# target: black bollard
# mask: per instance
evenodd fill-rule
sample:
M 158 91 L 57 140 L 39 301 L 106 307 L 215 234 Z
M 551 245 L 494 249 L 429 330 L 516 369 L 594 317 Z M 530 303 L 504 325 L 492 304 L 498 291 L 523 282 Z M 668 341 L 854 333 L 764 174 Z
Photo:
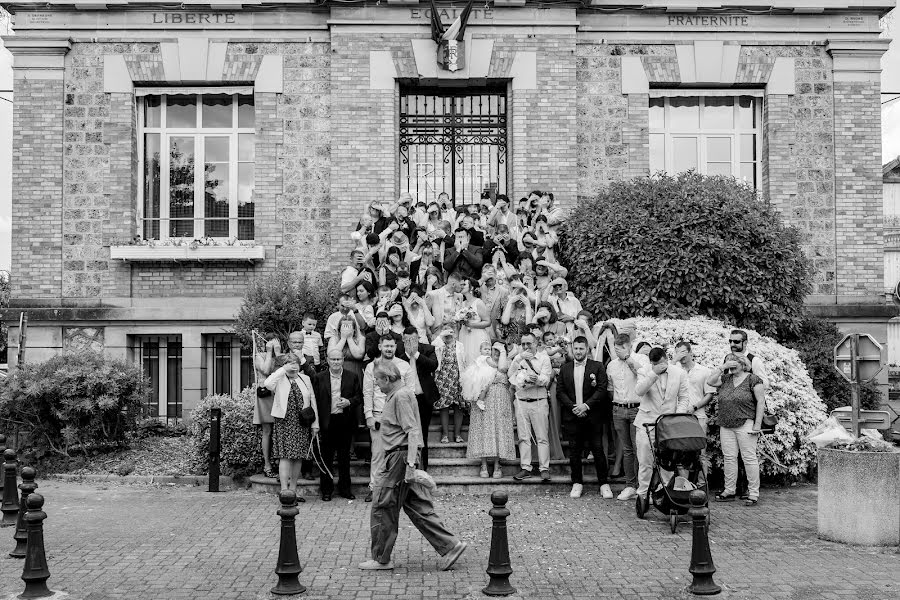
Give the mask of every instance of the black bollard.
M 516 593 L 516 588 L 510 584 L 509 578 L 513 571 L 511 568 L 506 521 L 511 512 L 506 507 L 508 495 L 504 492 L 496 491 L 490 496 L 493 506 L 488 513 L 493 519 L 490 550 L 488 567 L 486 571 L 490 577 L 490 583 L 482 590 L 484 594 L 491 596 L 507 596 Z
M 705 506 L 707 499 L 707 494 L 701 490 L 693 490 L 690 495 L 690 499 L 692 506 L 689 510 L 693 523 L 692 551 L 689 571 L 693 576 L 693 581 L 689 587 L 689 591 L 696 595 L 716 595 L 721 593 L 721 587 L 714 582 L 713 575 L 716 571 L 711 554 L 708 535 L 707 520 L 709 509 Z
M 47 586 L 46 582 L 50 575 L 45 553 L 43 533 L 43 521 L 48 517 L 42 509 L 44 502 L 43 496 L 37 493 L 33 493 L 28 496 L 27 505 L 28 511 L 25 517 L 27 530 L 27 548 L 22 578 L 25 583 L 25 591 L 18 597 L 24 599 L 48 597 L 54 594 Z
M 2 521 L 0 521 L 0 527 L 8 527 L 15 526 L 19 510 L 19 504 L 17 484 L 17 467 L 16 454 L 13 449 L 6 449 L 3 456 L 5 460 L 3 467 L 4 491 L 3 489 L 2 503 L 0 503 L 0 512 L 2 512 Z
M 25 558 L 27 546 L 27 530 L 25 518 L 27 511 L 27 499 L 30 494 L 35 492 L 38 486 L 35 482 L 36 472 L 32 467 L 24 467 L 21 473 L 23 483 L 18 486 L 21 491 L 20 508 L 16 524 L 16 529 L 13 537 L 16 542 L 16 548 L 8 555 L 13 558 Z
M 210 436 L 209 447 L 208 492 L 219 492 L 220 462 L 220 445 L 221 423 L 221 408 L 210 408 Z
M 296 537 L 295 524 L 295 518 L 299 511 L 297 507 L 297 494 L 291 490 L 282 490 L 278 496 L 282 506 L 276 513 L 281 517 L 281 532 L 278 559 L 275 571 L 279 579 L 278 583 L 270 592 L 279 595 L 291 595 L 300 594 L 306 591 L 306 587 L 300 583 L 298 577 L 302 570 L 299 560 Z

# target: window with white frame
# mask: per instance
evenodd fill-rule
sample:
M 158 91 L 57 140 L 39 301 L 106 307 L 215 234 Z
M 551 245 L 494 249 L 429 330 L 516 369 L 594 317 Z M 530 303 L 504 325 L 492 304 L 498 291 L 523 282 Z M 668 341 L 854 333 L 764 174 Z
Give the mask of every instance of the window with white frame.
M 235 238 L 241 240 L 254 240 L 255 112 L 253 94 L 223 93 L 145 95 L 140 98 L 140 134 L 142 232 L 144 239 L 163 240 L 174 238 Z
M 205 334 L 203 338 L 204 365 L 206 374 L 205 388 L 214 394 L 236 394 L 251 384 L 254 380 L 253 358 L 250 348 L 243 347 L 240 340 L 237 336 L 229 334 Z
M 753 95 L 713 96 L 698 95 L 658 97 L 650 99 L 650 172 L 664 171 L 673 174 L 693 169 L 702 174 L 732 176 L 757 188 L 760 176 L 760 141 L 761 99 Z

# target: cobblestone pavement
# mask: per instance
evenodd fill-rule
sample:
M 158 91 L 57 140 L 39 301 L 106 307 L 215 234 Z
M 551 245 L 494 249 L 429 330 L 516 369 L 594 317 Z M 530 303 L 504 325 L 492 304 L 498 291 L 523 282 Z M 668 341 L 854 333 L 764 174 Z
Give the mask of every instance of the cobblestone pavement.
M 46 498 L 45 536 L 51 574 L 50 587 L 84 600 L 255 599 L 270 597 L 278 546 L 277 499 L 243 490 L 210 495 L 198 488 L 74 484 L 52 481 L 38 481 Z M 652 510 L 650 521 L 637 521 L 631 502 L 606 501 L 588 493 L 577 501 L 561 495 L 511 497 L 509 531 L 514 583 L 521 598 L 688 598 L 691 529 L 686 520 L 674 536 L 660 513 Z M 854 598 L 893 600 L 900 598 L 900 553 L 895 549 L 853 548 L 816 539 L 816 492 L 814 487 L 782 489 L 764 489 L 761 504 L 751 510 L 739 504 L 712 504 L 711 539 L 717 582 L 724 587 L 723 598 L 823 599 Z M 490 536 L 489 499 L 483 496 L 439 495 L 436 508 L 451 529 L 472 545 L 452 572 L 439 572 L 439 558 L 403 515 L 394 557 L 398 567 L 393 573 L 363 573 L 355 565 L 368 557 L 368 506 L 363 502 L 311 500 L 299 507 L 298 532 L 301 560 L 306 566 L 300 580 L 310 589 L 303 598 L 365 599 L 424 598 L 457 599 L 482 597 Z M 0 596 L 22 590 L 21 562 L 6 557 L 7 548 L 0 548 Z M 11 528 L 2 529 L 6 545 L 12 550 Z

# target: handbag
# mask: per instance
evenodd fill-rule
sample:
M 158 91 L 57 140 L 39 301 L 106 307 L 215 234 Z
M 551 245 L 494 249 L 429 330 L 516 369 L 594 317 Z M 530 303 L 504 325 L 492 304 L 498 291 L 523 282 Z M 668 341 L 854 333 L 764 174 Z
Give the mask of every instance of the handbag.
M 779 422 L 779 418 L 775 415 L 770 413 L 765 413 L 762 420 L 761 431 L 764 434 L 770 434 L 774 433 L 776 427 Z
M 309 427 L 315 422 L 316 416 L 314 409 L 310 406 L 303 408 L 300 412 L 300 421 L 301 425 Z
M 256 393 L 258 398 L 266 398 L 272 396 L 273 392 L 264 386 L 257 386 Z

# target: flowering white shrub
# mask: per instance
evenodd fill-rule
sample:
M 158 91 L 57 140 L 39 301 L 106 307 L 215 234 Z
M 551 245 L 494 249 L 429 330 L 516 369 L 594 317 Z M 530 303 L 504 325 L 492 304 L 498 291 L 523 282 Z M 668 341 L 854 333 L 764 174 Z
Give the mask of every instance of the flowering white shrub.
M 816 393 L 811 379 L 797 352 L 751 330 L 745 330 L 748 334 L 748 351 L 764 362 L 771 387 L 766 392 L 767 411 L 777 416 L 779 421 L 774 434 L 763 436 L 759 446 L 761 471 L 765 474 L 789 474 L 793 476 L 805 475 L 816 458 L 816 446 L 805 441 L 810 431 L 826 418 L 825 405 Z M 733 328 L 719 321 L 695 316 L 688 320 L 660 319 L 641 317 L 633 319 L 637 327 L 636 341 L 648 341 L 651 345 L 665 347 L 671 357 L 676 343 L 683 340 L 690 342 L 697 362 L 714 368 L 720 365 L 729 352 L 728 335 Z M 717 430 L 710 434 L 711 458 L 715 464 L 722 465 L 722 459 Z M 766 449 L 780 465 L 772 461 Z

